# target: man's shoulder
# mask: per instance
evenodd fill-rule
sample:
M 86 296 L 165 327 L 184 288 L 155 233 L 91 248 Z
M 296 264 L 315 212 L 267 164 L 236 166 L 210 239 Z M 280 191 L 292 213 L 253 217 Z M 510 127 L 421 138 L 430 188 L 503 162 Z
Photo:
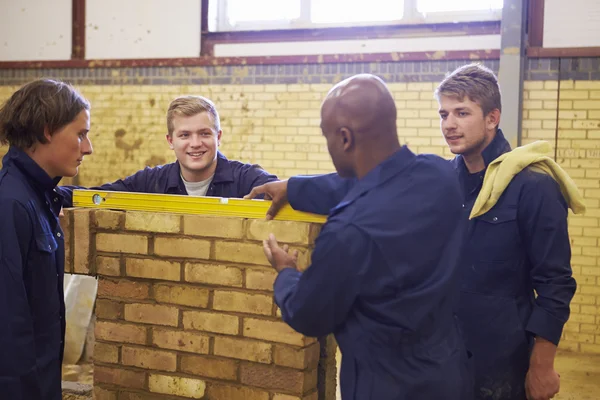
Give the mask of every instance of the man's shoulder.
M 167 175 L 173 171 L 177 166 L 177 162 L 154 166 L 148 166 L 138 171 L 132 175 L 153 175 L 151 176 Z
M 0 174 L 0 201 L 6 204 L 10 202 L 19 202 L 24 205 L 27 204 L 32 195 L 30 187 L 25 181 L 25 177 L 18 176 L 13 173 L 7 171 L 4 173 Z

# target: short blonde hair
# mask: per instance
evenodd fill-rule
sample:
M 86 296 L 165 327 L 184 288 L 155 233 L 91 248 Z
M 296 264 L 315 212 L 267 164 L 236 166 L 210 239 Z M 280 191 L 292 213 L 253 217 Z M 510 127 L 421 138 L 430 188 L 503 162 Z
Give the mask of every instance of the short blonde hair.
M 216 132 L 220 131 L 220 120 L 219 115 L 213 102 L 207 98 L 200 96 L 193 96 L 188 96 L 178 97 L 170 103 L 167 113 L 167 120 L 168 134 L 172 135 L 174 130 L 173 119 L 177 116 L 194 116 L 203 112 L 207 112 L 211 118 Z
M 456 97 L 461 100 L 466 97 L 480 106 L 485 116 L 495 109 L 502 110 L 500 89 L 496 75 L 488 68 L 482 65 L 473 63 L 458 68 L 447 76 L 439 85 L 435 91 L 435 98 L 439 101 L 440 96 Z

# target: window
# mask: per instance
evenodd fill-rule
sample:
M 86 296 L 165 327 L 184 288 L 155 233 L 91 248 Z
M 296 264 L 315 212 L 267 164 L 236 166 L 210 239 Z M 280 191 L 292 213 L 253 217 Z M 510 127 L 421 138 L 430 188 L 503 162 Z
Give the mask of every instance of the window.
M 209 0 L 209 31 L 234 31 L 280 29 L 291 29 L 369 25 L 417 24 L 424 23 L 477 21 L 500 20 L 503 0 L 330 0 Z

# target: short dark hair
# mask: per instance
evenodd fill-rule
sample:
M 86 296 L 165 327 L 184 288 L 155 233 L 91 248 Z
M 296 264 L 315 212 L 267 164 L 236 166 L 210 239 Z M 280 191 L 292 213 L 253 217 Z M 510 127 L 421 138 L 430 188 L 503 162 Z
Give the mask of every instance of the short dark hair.
M 482 109 L 484 116 L 495 109 L 502 110 L 500 89 L 496 75 L 488 68 L 480 64 L 473 63 L 458 68 L 447 76 L 439 85 L 435 92 L 435 97 L 439 101 L 440 96 L 456 97 L 461 100 L 466 97 L 470 100 L 478 104 Z
M 26 84 L 14 93 L 3 105 L 0 109 L 0 144 L 14 146 L 21 149 L 28 149 L 37 142 L 42 143 L 48 143 L 43 133 L 46 128 L 51 135 L 74 120 L 81 111 L 90 109 L 90 103 L 68 83 L 49 79 L 39 79 Z

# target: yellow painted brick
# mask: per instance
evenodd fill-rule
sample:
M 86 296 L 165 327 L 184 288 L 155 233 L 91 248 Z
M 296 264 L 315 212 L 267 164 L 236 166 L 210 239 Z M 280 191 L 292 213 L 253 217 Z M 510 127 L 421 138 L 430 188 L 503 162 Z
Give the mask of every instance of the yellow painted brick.
M 196 399 L 200 399 L 204 397 L 206 389 L 206 384 L 203 380 L 154 374 L 150 374 L 148 383 L 150 392 Z
M 569 321 L 564 327 L 564 332 L 579 333 L 580 331 L 581 324 L 576 323 L 572 323 Z M 572 310 L 571 310 L 572 312 L 574 311 Z
M 217 260 L 222 261 L 238 262 L 242 263 L 264 265 L 269 265 L 268 261 L 264 253 L 262 243 L 258 242 L 254 243 L 228 242 L 215 242 L 215 256 Z
M 116 342 L 132 343 L 139 344 L 146 344 L 147 332 L 145 327 L 129 324 L 97 320 L 95 324 L 95 339 L 100 340 Z
M 239 318 L 235 316 L 216 313 L 197 311 L 183 311 L 183 325 L 185 330 L 194 330 L 235 335 L 239 334 Z
M 211 378 L 235 381 L 237 379 L 238 361 L 226 359 L 218 359 L 213 357 L 185 355 L 181 359 L 181 370 L 182 372 L 194 375 Z
M 166 303 L 175 304 L 193 307 L 206 308 L 209 300 L 209 291 L 208 289 L 189 286 L 177 285 L 158 284 L 154 286 L 154 298 L 160 303 Z
M 125 346 L 122 347 L 122 363 L 125 365 L 133 366 L 141 368 L 174 372 L 176 369 L 176 364 L 177 358 L 176 353 L 150 349 Z
M 584 247 L 586 248 L 582 248 L 582 255 L 587 256 L 600 257 L 600 249 L 596 247 L 597 248 L 591 247 Z
M 243 237 L 243 220 L 240 218 L 214 217 L 210 216 L 192 215 L 184 215 L 184 233 L 187 235 L 209 237 L 214 237 L 235 239 L 239 239 Z
M 529 99 L 531 100 L 535 100 L 556 99 L 557 97 L 557 93 L 556 91 L 548 90 L 530 90 L 528 91 L 529 95 Z M 562 96 L 562 92 L 561 90 L 561 94 Z
M 96 341 L 94 343 L 94 360 L 100 362 L 116 364 L 119 362 L 119 346 Z
M 587 305 L 592 305 L 596 304 L 596 297 L 593 295 L 589 295 L 578 293 L 577 292 L 572 301 L 574 304 Z
M 523 108 L 526 110 L 540 110 L 544 107 L 542 101 L 538 100 L 523 100 Z
M 600 344 L 581 344 L 581 351 L 582 353 L 591 354 L 600 354 Z
M 542 110 L 544 111 L 536 110 L 530 110 L 529 113 L 529 119 L 542 119 L 540 120 L 555 119 L 556 117 L 556 112 L 554 111 L 550 111 Z M 560 115 L 562 116 L 563 112 L 561 110 Z
M 223 337 L 215 337 L 214 348 L 214 355 L 219 356 L 269 364 L 272 362 L 272 346 L 271 344 L 253 340 L 233 338 Z
M 162 257 L 185 258 L 207 259 L 210 257 L 211 241 L 192 238 L 157 237 L 154 239 L 154 253 Z
M 575 237 L 571 239 L 572 243 L 572 245 L 577 246 L 596 246 L 597 242 L 597 238 L 581 237 Z
M 264 320 L 252 318 L 244 318 L 243 323 L 243 335 L 247 337 L 269 341 L 294 345 L 299 346 L 305 346 L 314 342 L 316 339 L 304 336 L 294 330 L 285 323 L 280 321 Z
M 555 131 L 554 130 L 546 129 L 539 129 L 541 130 L 535 129 L 529 129 L 528 132 L 528 137 L 532 138 L 541 139 L 554 139 L 555 135 Z
M 595 322 L 595 317 L 591 315 L 576 314 L 572 314 L 574 315 L 571 315 L 569 320 L 575 323 L 590 324 L 594 324 Z
M 242 286 L 243 279 L 242 270 L 235 267 L 216 264 L 185 264 L 185 281 L 190 282 L 211 284 L 212 285 L 218 285 L 238 287 Z
M 580 129 L 595 129 L 600 128 L 600 120 L 575 120 L 577 121 L 573 121 L 573 128 Z
M 589 92 L 584 90 L 561 90 L 560 93 L 560 98 L 563 99 L 578 99 L 576 100 L 584 99 L 588 99 L 589 97 Z
M 125 304 L 124 309 L 124 316 L 127 321 L 149 324 L 173 326 L 178 326 L 179 311 L 177 308 L 162 305 L 146 304 Z
M 587 295 L 600 295 L 600 286 L 583 286 L 582 284 L 581 289 L 581 293 Z
M 115 276 L 120 276 L 120 258 L 115 257 L 96 256 L 96 267 L 98 275 Z
M 556 84 L 556 82 L 548 81 L 547 82 L 543 81 L 524 81 L 523 84 L 523 88 L 528 91 L 531 90 L 538 90 L 546 88 L 547 89 L 552 89 L 556 88 L 551 85 L 548 87 L 545 86 L 546 83 L 552 83 Z
M 594 343 L 594 335 L 582 333 L 577 333 L 567 332 L 565 335 L 565 339 L 571 341 L 573 341 L 581 343 Z
M 581 308 L 581 312 L 582 314 L 595 315 L 600 315 L 600 306 L 584 305 L 582 305 Z M 579 284 L 579 279 L 578 282 Z
M 180 233 L 180 224 L 181 216 L 176 214 L 161 213 L 139 212 L 130 211 L 126 213 L 125 225 L 125 229 L 129 230 L 153 232 L 174 233 Z
M 582 267 L 582 274 L 587 275 L 589 275 L 600 276 L 600 267 L 595 266 L 593 267 Z
M 113 230 L 120 229 L 123 225 L 123 219 L 125 214 L 123 211 L 101 210 L 95 210 L 94 214 L 95 226 L 99 228 L 105 229 L 109 229 Z
M 559 110 L 559 119 L 570 119 L 574 120 L 585 119 L 587 118 L 587 112 L 585 111 L 573 110 L 575 111 Z M 555 113 L 548 111 L 542 111 L 547 114 L 539 115 L 540 119 L 549 119 L 556 118 Z M 531 114 L 534 111 L 530 111 L 530 118 L 534 119 Z
M 600 109 L 600 100 L 582 100 L 580 101 L 574 101 L 573 108 L 577 110 L 587 110 Z
M 129 234 L 118 234 L 98 233 L 96 237 L 96 250 L 103 252 L 129 253 L 132 254 L 147 254 L 148 250 L 148 239 L 146 236 Z
M 590 89 L 595 90 L 600 89 L 600 81 L 575 81 L 575 89 L 579 90 L 580 89 Z
M 194 353 L 199 354 L 208 354 L 209 350 L 209 343 L 210 337 L 205 335 L 195 333 L 157 328 L 154 328 L 152 334 L 152 343 L 156 346 L 162 348 Z
M 272 314 L 273 304 L 272 296 L 270 296 L 259 294 L 251 294 L 240 292 L 215 290 L 213 301 L 213 309 L 223 311 L 228 311 L 253 314 L 270 315 Z
M 600 325 L 582 324 L 581 325 L 581 332 L 590 334 L 594 334 L 596 335 L 600 334 Z
M 319 393 L 317 392 L 312 392 L 314 393 L 304 396 L 300 397 L 288 395 L 287 394 L 275 393 L 273 399 L 274 400 L 318 400 L 318 397 Z
M 559 348 L 562 350 L 572 351 L 575 352 L 579 351 L 580 344 L 577 342 L 573 342 L 566 340 L 561 340 L 559 344 Z
M 126 272 L 128 276 L 135 277 L 162 280 L 179 281 L 181 277 L 181 263 L 176 262 L 152 259 L 128 258 L 126 260 Z
M 584 130 L 559 130 L 558 137 L 559 135 L 559 139 L 585 139 L 586 137 L 586 131 Z

